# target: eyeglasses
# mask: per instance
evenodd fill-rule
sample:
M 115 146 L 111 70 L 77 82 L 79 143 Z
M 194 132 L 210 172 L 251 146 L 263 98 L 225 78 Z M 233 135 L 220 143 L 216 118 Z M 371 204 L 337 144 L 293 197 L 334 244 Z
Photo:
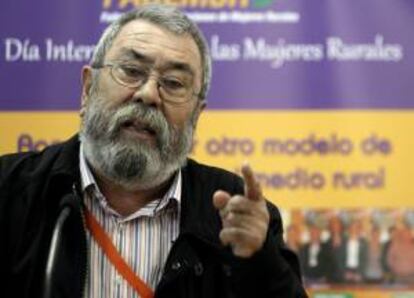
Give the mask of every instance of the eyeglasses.
M 185 74 L 180 74 L 178 75 L 166 75 L 156 76 L 156 77 L 158 90 L 162 99 L 173 104 L 184 104 L 190 101 L 194 97 L 200 95 L 194 92 L 193 87 L 193 80 L 192 76 Z M 106 67 L 110 67 L 110 73 L 115 82 L 123 86 L 131 88 L 140 88 L 147 82 L 150 76 L 155 76 L 154 74 L 151 74 L 151 69 L 137 64 L 124 64 L 109 63 L 92 67 L 97 69 Z

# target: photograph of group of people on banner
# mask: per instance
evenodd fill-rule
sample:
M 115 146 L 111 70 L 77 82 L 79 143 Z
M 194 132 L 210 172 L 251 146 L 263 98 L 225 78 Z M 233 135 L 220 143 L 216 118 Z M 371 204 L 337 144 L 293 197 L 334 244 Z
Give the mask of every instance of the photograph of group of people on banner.
M 346 210 L 322 209 L 324 210 L 294 210 L 289 213 L 290 223 L 286 229 L 286 241 L 288 246 L 299 255 L 304 280 L 309 287 L 316 287 L 324 284 L 341 285 L 355 285 L 359 287 L 402 287 L 412 285 L 414 281 L 414 240 L 412 232 L 414 228 L 414 210 L 384 209 L 366 210 L 368 209 Z

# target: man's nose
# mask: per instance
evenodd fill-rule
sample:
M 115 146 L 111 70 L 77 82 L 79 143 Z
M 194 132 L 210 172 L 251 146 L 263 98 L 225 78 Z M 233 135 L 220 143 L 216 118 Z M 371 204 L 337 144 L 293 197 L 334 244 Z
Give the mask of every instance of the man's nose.
M 162 101 L 160 96 L 159 87 L 158 81 L 156 77 L 154 77 L 150 76 L 142 85 L 135 90 L 133 97 L 134 100 L 143 102 L 144 103 L 151 106 L 158 107 L 161 105 Z

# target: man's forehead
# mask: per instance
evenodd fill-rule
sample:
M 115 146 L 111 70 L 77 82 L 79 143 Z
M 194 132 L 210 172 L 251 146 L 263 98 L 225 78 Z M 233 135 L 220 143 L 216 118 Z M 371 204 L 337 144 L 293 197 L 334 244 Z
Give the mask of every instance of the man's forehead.
M 111 48 L 113 50 L 118 52 L 122 51 L 125 53 L 124 49 L 127 48 L 135 49 L 137 52 L 142 53 L 146 51 L 161 51 L 176 59 L 190 60 L 192 62 L 197 61 L 201 62 L 201 57 L 197 45 L 191 36 L 187 34 L 178 35 L 156 24 L 154 24 L 145 20 L 134 20 L 125 25 L 121 30 L 115 39 Z

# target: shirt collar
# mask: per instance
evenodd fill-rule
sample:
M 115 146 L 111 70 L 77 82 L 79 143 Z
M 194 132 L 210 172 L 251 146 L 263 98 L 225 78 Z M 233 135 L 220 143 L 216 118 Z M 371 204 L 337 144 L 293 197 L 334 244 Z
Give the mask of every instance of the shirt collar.
M 170 187 L 162 198 L 159 198 L 150 202 L 142 208 L 134 213 L 122 219 L 125 221 L 133 219 L 142 216 L 154 216 L 163 210 L 170 206 L 176 206 L 178 211 L 180 211 L 182 187 L 182 175 L 181 170 L 178 170 Z M 110 207 L 106 199 L 100 190 L 92 173 L 83 151 L 84 149 L 81 142 L 79 153 L 79 163 L 81 178 L 82 193 L 88 192 L 91 196 L 93 200 L 97 200 L 103 209 L 114 216 L 121 217 L 121 215 Z

